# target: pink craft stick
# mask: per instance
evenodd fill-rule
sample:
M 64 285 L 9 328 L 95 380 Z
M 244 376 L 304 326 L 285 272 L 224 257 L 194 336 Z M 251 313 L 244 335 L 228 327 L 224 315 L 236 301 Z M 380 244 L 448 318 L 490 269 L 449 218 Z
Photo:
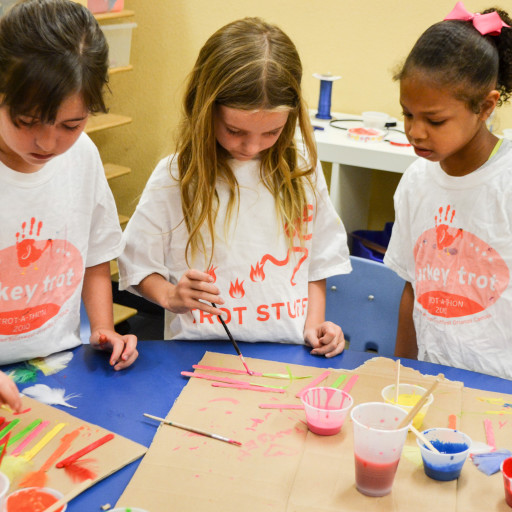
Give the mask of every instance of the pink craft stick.
M 318 376 L 318 377 L 312 380 L 310 384 L 299 391 L 296 395 L 296 397 L 300 398 L 307 390 L 318 385 L 318 384 L 324 380 L 329 376 L 331 372 L 329 371 L 325 371 L 325 372 Z
M 50 421 L 44 421 L 38 425 L 11 453 L 12 456 L 18 456 L 29 443 L 45 428 L 50 424 Z
M 243 375 L 247 375 L 247 371 L 243 370 L 239 370 L 230 368 L 216 367 L 201 365 L 193 365 L 193 369 L 198 369 L 205 370 L 221 372 L 238 374 Z M 251 371 L 252 375 L 255 376 L 262 376 L 262 373 L 260 372 Z
M 248 384 L 244 381 L 233 379 L 226 377 L 219 377 L 200 373 L 183 371 L 182 370 L 181 375 L 188 377 L 200 378 L 203 379 L 227 383 L 236 384 L 244 386 Z
M 266 409 L 302 409 L 304 408 L 302 404 L 279 404 L 273 403 L 275 404 L 261 404 L 260 403 L 259 408 Z
M 247 390 L 265 392 L 284 393 L 286 390 L 279 388 L 272 388 L 261 386 L 254 386 L 249 384 L 243 385 L 228 383 L 217 383 L 213 382 L 211 386 L 217 387 Z
M 485 418 L 484 423 L 484 427 L 486 436 L 487 444 L 491 447 L 492 451 L 496 450 L 495 436 L 494 435 L 493 426 L 491 420 Z
M 352 375 L 345 385 L 342 389 L 348 394 L 358 379 L 360 377 L 357 375 Z

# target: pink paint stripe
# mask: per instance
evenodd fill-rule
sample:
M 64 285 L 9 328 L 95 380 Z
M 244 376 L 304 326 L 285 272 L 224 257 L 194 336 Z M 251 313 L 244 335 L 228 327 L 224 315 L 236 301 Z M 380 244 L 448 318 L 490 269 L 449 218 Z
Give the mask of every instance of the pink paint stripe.
M 261 404 L 260 403 L 259 408 L 266 409 L 302 409 L 304 408 L 302 404 Z
M 211 386 L 217 387 L 237 389 L 263 392 L 284 393 L 286 390 L 279 388 L 272 388 L 260 386 L 255 386 L 247 384 L 247 385 L 234 384 L 230 383 L 217 383 L 213 382 Z
M 247 375 L 247 371 L 243 370 L 239 370 L 230 368 L 216 367 L 201 365 L 193 365 L 193 369 L 198 369 L 212 371 L 230 373 L 238 374 L 243 375 Z M 257 376 L 262 376 L 262 372 L 255 372 L 251 370 L 252 375 Z
M 494 433 L 493 426 L 491 420 L 485 418 L 484 423 L 484 428 L 486 436 L 487 444 L 492 448 L 492 452 L 496 450 L 496 446 Z
M 296 395 L 296 397 L 300 398 L 307 390 L 315 386 L 324 380 L 329 376 L 331 372 L 329 371 L 325 371 L 325 372 L 318 376 L 318 377 L 312 380 L 310 384 L 299 391 Z
M 50 421 L 43 421 L 12 451 L 11 456 L 18 456 L 29 443 L 45 428 L 50 424 Z
M 242 385 L 244 386 L 248 384 L 244 381 L 233 379 L 226 377 L 219 377 L 200 373 L 183 371 L 182 370 L 181 375 L 188 377 L 198 378 L 220 382 L 235 384 Z
M 359 377 L 358 375 L 352 375 L 345 385 L 342 389 L 347 393 L 349 393 Z

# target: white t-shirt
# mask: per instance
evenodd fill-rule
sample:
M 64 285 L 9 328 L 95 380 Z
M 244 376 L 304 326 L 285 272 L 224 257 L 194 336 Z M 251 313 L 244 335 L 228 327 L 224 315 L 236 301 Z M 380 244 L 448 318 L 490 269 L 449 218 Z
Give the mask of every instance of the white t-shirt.
M 351 270 L 346 241 L 346 232 L 330 201 L 321 167 L 316 170 L 316 201 L 310 193 L 308 236 L 302 247 L 299 243 L 290 250 L 281 227 L 278 224 L 274 198 L 260 180 L 259 160 L 244 162 L 229 160 L 240 189 L 239 210 L 235 208 L 230 226 L 225 226 L 228 187 L 222 181 L 217 184 L 220 206 L 216 224 L 215 252 L 211 268 L 205 269 L 207 263 L 201 255 L 192 262 L 192 268 L 210 272 L 225 302 L 221 309 L 225 312 L 223 318 L 236 339 L 242 341 L 272 341 L 304 344 L 303 331 L 308 299 L 308 282 L 323 279 L 332 275 L 347 273 Z M 169 171 L 170 158 L 160 161 L 147 184 L 138 206 L 125 231 L 126 249 L 119 259 L 120 279 L 120 290 L 138 284 L 151 273 L 158 273 L 175 285 L 187 269 L 185 250 L 188 234 L 183 218 L 177 175 L 177 164 L 174 158 Z M 165 339 L 224 339 L 226 334 L 219 320 L 198 310 L 176 316 L 166 310 Z
M 413 163 L 401 180 L 394 197 L 396 218 L 391 239 L 384 261 L 403 278 L 412 283 L 415 294 L 415 306 L 413 315 L 418 345 L 418 359 L 425 360 L 512 379 L 512 287 L 510 276 L 512 265 L 512 143 L 504 139 L 499 151 L 479 169 L 463 177 L 451 177 L 442 170 L 439 164 L 420 159 Z
M 97 149 L 87 135 L 82 134 L 74 145 L 65 153 L 54 158 L 38 171 L 28 174 L 17 172 L 0 163 L 0 216 L 2 223 L 0 230 L 0 365 L 43 356 L 79 345 L 80 303 L 84 269 L 116 258 L 122 250 L 122 235 L 112 194 L 108 185 Z

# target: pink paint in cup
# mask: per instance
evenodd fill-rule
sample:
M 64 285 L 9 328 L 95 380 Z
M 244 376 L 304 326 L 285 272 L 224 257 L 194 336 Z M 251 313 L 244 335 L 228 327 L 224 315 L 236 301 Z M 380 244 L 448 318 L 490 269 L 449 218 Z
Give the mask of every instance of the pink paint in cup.
M 309 430 L 315 434 L 327 436 L 337 434 L 341 429 L 348 412 L 353 404 L 353 400 L 351 396 L 343 390 L 327 387 L 314 387 L 306 391 L 301 397 L 305 412 Z
M 505 498 L 506 502 L 509 507 L 512 507 L 512 457 L 509 457 L 502 462 L 500 468 L 503 475 Z

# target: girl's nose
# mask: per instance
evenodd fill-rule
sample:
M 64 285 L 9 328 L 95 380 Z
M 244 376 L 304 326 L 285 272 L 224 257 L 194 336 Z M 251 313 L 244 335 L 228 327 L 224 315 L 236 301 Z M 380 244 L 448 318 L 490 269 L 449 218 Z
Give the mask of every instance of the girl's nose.
M 417 140 L 423 140 L 426 136 L 424 124 L 420 121 L 416 120 L 409 120 L 406 124 L 406 133 L 410 139 Z
M 35 141 L 38 148 L 48 153 L 52 152 L 56 144 L 56 139 L 53 128 L 52 126 L 44 125 L 38 130 L 35 139 Z

